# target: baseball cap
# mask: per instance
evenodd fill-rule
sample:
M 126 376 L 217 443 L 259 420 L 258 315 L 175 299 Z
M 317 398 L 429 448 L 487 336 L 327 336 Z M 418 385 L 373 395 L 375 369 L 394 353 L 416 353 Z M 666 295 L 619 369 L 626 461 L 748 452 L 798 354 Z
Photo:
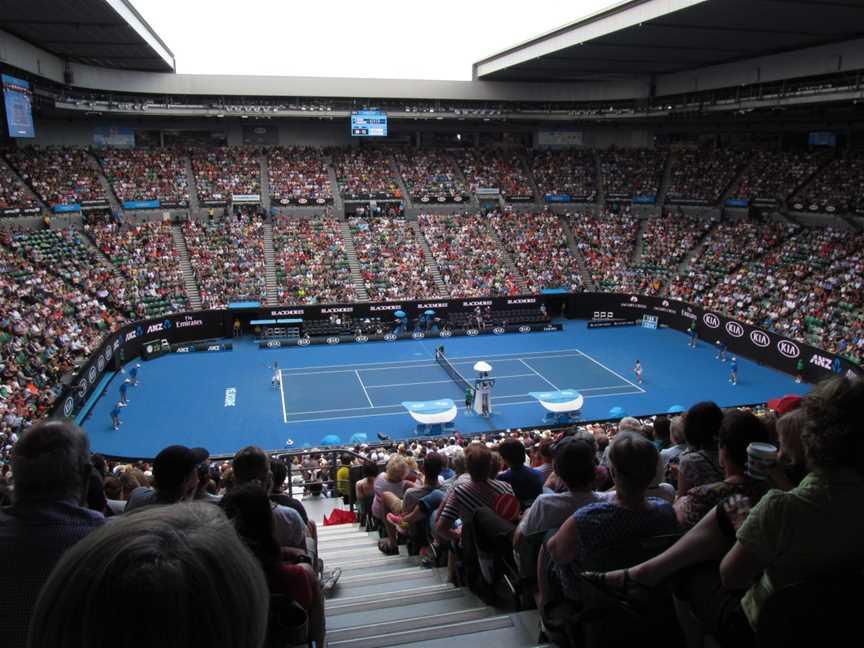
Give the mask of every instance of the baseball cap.
M 780 415 L 783 415 L 796 409 L 800 406 L 802 399 L 801 397 L 797 395 L 787 394 L 780 398 L 772 399 L 767 402 L 767 407 Z
M 156 487 L 160 490 L 170 491 L 178 488 L 197 465 L 209 458 L 209 452 L 203 448 L 190 448 L 180 445 L 175 445 L 164 448 L 156 457 L 153 464 L 153 474 Z

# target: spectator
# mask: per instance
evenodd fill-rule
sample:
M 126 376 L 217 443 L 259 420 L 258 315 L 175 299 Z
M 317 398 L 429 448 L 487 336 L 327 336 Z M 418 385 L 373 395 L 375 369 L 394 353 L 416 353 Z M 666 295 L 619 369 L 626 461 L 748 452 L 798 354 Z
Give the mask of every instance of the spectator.
M 140 507 L 151 505 L 164 505 L 193 500 L 198 484 L 197 466 L 208 459 L 209 455 L 206 449 L 200 448 L 191 449 L 180 445 L 173 445 L 162 450 L 156 457 L 153 464 L 154 488 L 143 486 L 136 489 L 131 493 L 125 509 L 128 512 Z
M 27 629 L 36 600 L 52 569 L 67 550 L 105 522 L 103 515 L 83 507 L 91 471 L 88 439 L 84 431 L 71 423 L 47 420 L 28 429 L 15 444 L 12 451 L 13 505 L 0 510 L 0 553 L 3 557 L 3 567 L 0 571 L 0 644 L 6 648 L 24 648 L 27 644 Z
M 691 488 L 723 480 L 723 473 L 719 463 L 719 457 L 717 445 L 718 437 L 723 418 L 723 411 L 714 402 L 702 401 L 689 408 L 684 418 L 684 435 L 689 449 L 680 455 L 677 473 L 677 492 L 679 497 L 684 496 Z
M 385 473 L 379 474 L 374 483 L 374 499 L 372 503 L 371 512 L 374 517 L 383 523 L 388 512 L 397 514 L 401 512 L 401 500 L 406 489 L 414 485 L 405 481 L 409 470 L 408 464 L 401 454 L 395 454 L 388 459 Z M 382 539 L 378 544 L 379 549 L 385 554 L 394 555 L 398 553 L 398 548 L 392 539 Z
M 244 545 L 218 507 L 202 503 L 191 503 L 173 507 L 153 507 L 124 516 L 96 531 L 69 550 L 51 574 L 35 607 L 28 644 L 29 648 L 132 647 L 151 645 L 173 648 L 188 647 L 198 640 L 231 648 L 262 648 L 266 634 L 269 605 L 267 583 L 256 559 Z
M 526 459 L 526 453 L 525 448 L 521 440 L 510 438 L 501 442 L 498 447 L 498 451 L 507 469 L 496 476 L 498 480 L 509 484 L 518 500 L 525 508 L 536 499 L 543 491 L 543 480 L 539 471 L 525 465 Z

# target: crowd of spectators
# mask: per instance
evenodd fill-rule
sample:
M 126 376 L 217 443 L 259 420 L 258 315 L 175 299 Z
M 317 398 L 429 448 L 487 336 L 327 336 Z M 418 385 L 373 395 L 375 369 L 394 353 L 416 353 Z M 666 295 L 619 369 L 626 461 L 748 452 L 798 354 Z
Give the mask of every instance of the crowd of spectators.
M 83 201 L 104 201 L 106 197 L 100 181 L 96 163 L 84 148 L 48 146 L 39 148 L 35 147 L 16 148 L 6 154 L 7 159 L 18 172 L 20 176 L 48 206 L 79 204 Z
M 864 159 L 864 151 L 854 150 L 837 156 L 822 169 L 798 192 L 794 195 L 792 201 L 793 205 L 800 204 L 803 210 L 826 212 L 847 212 L 864 211 Z
M 593 150 L 573 149 L 564 151 L 550 150 L 542 150 L 532 151 L 529 160 L 529 167 L 542 198 L 548 195 L 556 196 L 567 195 L 573 201 L 595 202 L 597 189 L 597 161 Z
M 30 209 L 36 207 L 36 203 L 24 185 L 4 166 L 0 166 L 0 210 L 13 209 Z
M 497 189 L 505 199 L 516 198 L 534 198 L 534 191 L 522 155 L 522 151 L 518 149 L 464 149 L 457 152 L 456 159 L 467 180 L 470 190 L 476 193 L 478 189 Z
M 137 317 L 141 318 L 185 310 L 188 304 L 184 281 L 179 261 L 179 254 L 175 247 L 170 223 L 150 222 L 135 224 L 121 224 L 111 222 L 86 224 L 85 231 L 126 280 L 126 293 Z
M 673 153 L 668 189 L 665 198 L 670 201 L 693 202 L 704 204 L 715 204 L 728 186 L 747 162 L 749 156 L 747 152 L 730 149 L 686 149 Z
M 247 300 L 264 302 L 266 298 L 266 274 L 263 237 L 263 221 L 256 216 L 239 213 L 220 220 L 201 222 L 187 220 L 183 225 L 183 232 L 191 264 L 200 293 L 203 308 L 225 308 L 229 302 Z
M 386 151 L 379 149 L 355 148 L 337 148 L 330 151 L 339 188 L 343 198 L 367 198 L 371 196 L 381 198 L 400 198 L 401 193 L 390 162 L 390 156 Z
M 261 168 L 258 149 L 249 147 L 191 148 L 191 157 L 199 201 L 230 201 L 233 195 L 261 195 Z
M 61 390 L 61 379 L 80 365 L 96 350 L 103 335 L 123 323 L 126 319 L 97 298 L 78 289 L 50 271 L 46 265 L 33 262 L 13 249 L 13 238 L 4 233 L 0 250 L 0 294 L 4 305 L 0 319 L 0 464 L 7 459 L 8 453 L 21 431 L 34 421 L 47 416 Z
M 663 176 L 664 167 L 668 154 L 667 150 L 642 148 L 632 149 L 611 149 L 598 151 L 603 190 L 606 198 L 627 198 L 638 197 L 655 198 L 659 192 Z
M 536 213 L 520 213 L 506 212 L 502 214 L 491 214 L 491 223 L 504 247 L 524 281 L 529 294 L 538 294 L 544 289 L 563 289 L 568 291 L 577 292 L 582 290 L 582 275 L 577 261 L 569 249 L 567 235 L 561 220 L 557 215 L 548 212 Z
M 24 255 L 39 267 L 46 267 L 63 279 L 73 288 L 93 296 L 113 308 L 128 314 L 133 312 L 129 288 L 124 282 L 120 281 L 112 268 L 100 258 L 95 251 L 85 243 L 80 232 L 71 228 L 61 230 L 48 230 L 23 232 L 12 235 L 8 242 L 10 246 Z
M 318 218 L 288 217 L 277 217 L 272 227 L 279 302 L 284 304 L 339 303 L 356 301 L 356 288 L 353 281 L 339 221 L 330 216 Z
M 627 213 L 617 214 L 607 212 L 597 215 L 586 213 L 567 214 L 576 244 L 585 261 L 586 268 L 594 284 L 601 290 L 614 291 L 624 282 L 624 278 L 633 256 L 639 229 L 639 220 Z
M 816 172 L 823 161 L 824 154 L 811 151 L 798 151 L 764 150 L 760 149 L 753 152 L 749 167 L 745 172 L 736 186 L 732 188 L 729 195 L 731 199 L 782 203 L 811 176 Z
M 491 224 L 489 218 L 480 214 L 460 215 L 432 215 L 420 214 L 419 219 L 421 230 L 437 265 L 448 294 L 454 297 L 473 297 L 487 295 L 514 295 L 520 293 L 519 281 L 512 270 L 504 260 L 499 243 L 489 230 Z
M 413 200 L 422 202 L 433 201 L 440 197 L 448 201 L 458 197 L 464 198 L 468 190 L 454 161 L 445 150 L 430 150 L 400 150 L 396 152 L 395 158 L 400 174 L 408 192 Z
M 366 219 L 351 217 L 349 222 L 353 243 L 366 290 L 371 301 L 379 301 L 434 297 L 438 292 L 423 249 L 414 231 L 405 220 L 386 217 L 371 217 Z
M 182 151 L 166 148 L 151 149 L 141 148 L 113 148 L 100 150 L 98 154 L 105 174 L 114 192 L 120 201 L 151 201 L 158 200 L 164 203 L 188 205 L 189 197 L 189 185 L 186 169 L 186 157 Z
M 329 202 L 333 197 L 327 167 L 320 150 L 309 147 L 268 147 L 267 156 L 269 175 L 269 190 L 275 205 L 284 200 L 295 204 L 303 198 L 311 204 L 320 199 Z

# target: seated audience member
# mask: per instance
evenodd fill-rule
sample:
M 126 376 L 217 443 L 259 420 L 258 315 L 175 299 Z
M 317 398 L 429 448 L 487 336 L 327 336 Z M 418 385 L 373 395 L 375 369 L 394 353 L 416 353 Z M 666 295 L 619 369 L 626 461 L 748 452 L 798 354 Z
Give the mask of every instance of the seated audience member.
M 719 435 L 719 462 L 724 472 L 724 480 L 691 488 L 684 496 L 677 499 L 674 506 L 682 529 L 689 529 L 720 502 L 736 494 L 746 495 L 754 504 L 766 490 L 764 480 L 754 479 L 746 474 L 747 448 L 750 443 L 767 443 L 769 439 L 767 431 L 761 421 L 752 413 L 738 410 L 731 410 L 724 413 Z
M 684 418 L 684 435 L 689 448 L 679 456 L 677 476 L 677 493 L 679 497 L 685 495 L 691 488 L 705 484 L 722 481 L 723 473 L 719 463 L 717 440 L 724 413 L 715 403 L 706 401 L 693 405 L 687 412 Z
M 386 515 L 388 535 L 396 530 L 404 532 L 415 522 L 427 518 L 426 513 L 437 509 L 445 496 L 439 484 L 439 478 L 445 459 L 444 455 L 429 451 L 425 456 L 423 468 L 423 486 L 416 486 L 405 491 L 404 499 L 400 502 L 391 502 L 387 507 L 392 511 L 400 510 L 400 513 L 391 512 Z M 388 499 L 396 497 L 389 493 L 384 493 L 383 497 Z M 395 535 L 390 541 L 395 542 Z
M 128 512 L 140 507 L 151 505 L 165 505 L 192 500 L 198 485 L 197 465 L 209 458 L 209 453 L 203 448 L 190 449 L 179 444 L 163 449 L 154 460 L 153 467 L 154 488 L 142 486 L 132 492 L 127 502 L 125 511 Z
M 802 438 L 806 425 L 807 420 L 804 411 L 800 409 L 796 409 L 781 416 L 776 422 L 776 432 L 779 446 L 777 460 L 773 467 L 767 469 L 768 481 L 773 488 L 788 491 L 800 484 L 807 472 L 806 459 Z
M 657 416 L 653 422 L 651 431 L 653 440 L 659 452 L 661 452 L 671 446 L 670 433 L 671 420 L 665 416 Z
M 653 536 L 676 533 L 679 529 L 672 504 L 658 498 L 646 497 L 646 491 L 657 473 L 658 453 L 654 445 L 639 433 L 619 432 L 610 443 L 609 461 L 615 487 L 614 497 L 582 507 L 567 519 L 546 544 L 552 572 L 560 585 L 562 596 L 572 598 L 579 596 L 579 575 L 583 561 L 596 552 L 625 542 Z M 540 578 L 541 598 L 545 602 L 557 597 L 546 578 Z M 546 555 L 543 551 L 539 573 L 547 571 L 543 566 Z
M 660 457 L 665 469 L 673 459 L 677 462 L 680 455 L 687 447 L 683 432 L 684 416 L 676 416 L 670 420 L 669 428 L 670 446 L 660 450 Z
M 227 648 L 262 648 L 266 636 L 269 604 L 267 583 L 260 566 L 218 507 L 207 503 L 186 503 L 173 506 L 147 507 L 117 518 L 75 545 L 55 567 L 35 606 L 28 643 L 29 648 L 137 648 L 143 646 L 183 648 L 202 642 Z
M 252 482 L 257 483 L 269 491 L 272 483 L 269 458 L 260 448 L 253 446 L 247 446 L 236 453 L 232 461 L 233 473 L 236 487 Z M 314 558 L 316 553 L 313 541 L 307 543 L 306 528 L 300 515 L 296 510 L 276 503 L 272 503 L 276 537 L 281 547 L 292 547 L 307 552 Z
M 493 460 L 492 452 L 482 443 L 472 443 L 465 451 L 467 472 L 471 479 L 457 481 L 447 494 L 436 524 L 436 534 L 442 538 L 458 541 L 461 533 L 454 528 L 457 520 L 463 520 L 469 517 L 482 506 L 494 510 L 500 495 L 514 495 L 512 488 L 509 484 L 490 477 Z
M 534 466 L 545 483 L 554 470 L 554 440 L 550 438 L 545 438 L 541 440 L 536 449 L 536 456 L 539 461 L 538 465 Z
M 338 494 L 343 498 L 343 502 L 347 504 L 350 499 L 350 467 L 352 459 L 351 455 L 343 454 L 340 458 L 340 466 L 336 472 L 336 489 Z
M 314 568 L 310 563 L 296 560 L 284 561 L 275 536 L 275 525 L 267 493 L 258 483 L 248 483 L 236 488 L 222 500 L 221 507 L 234 526 L 238 534 L 258 560 L 265 574 L 271 595 L 282 595 L 299 604 L 308 615 L 309 627 L 309 638 L 315 640 L 319 646 L 324 646 L 324 605 L 322 591 Z M 282 619 L 286 625 L 291 625 L 288 619 Z
M 508 438 L 500 443 L 498 450 L 502 460 L 507 465 L 507 469 L 497 475 L 497 480 L 510 484 L 516 497 L 524 505 L 534 501 L 543 491 L 543 479 L 539 471 L 525 465 L 526 456 L 525 447 L 519 439 Z
M 371 496 L 374 496 L 374 483 L 380 472 L 378 465 L 370 461 L 363 464 L 362 479 L 355 484 L 355 493 L 358 502 L 362 502 Z
M 802 402 L 802 415 L 806 420 L 801 437 L 808 473 L 799 485 L 789 491 L 769 490 L 752 509 L 746 497 L 733 498 L 718 506 L 664 553 L 626 570 L 582 575 L 617 597 L 634 598 L 654 595 L 650 589 L 674 577 L 681 581 L 678 589 L 706 630 L 719 635 L 724 645 L 752 645 L 761 607 L 776 589 L 825 573 L 864 569 L 864 518 L 849 512 L 859 509 L 864 493 L 864 438 L 859 432 L 864 413 L 864 381 L 840 376 L 816 386 Z M 710 563 L 710 569 L 699 571 L 700 578 L 684 568 Z M 781 453 L 793 451 L 783 447 L 784 437 L 780 437 Z
M 567 492 L 541 494 L 524 514 L 514 536 L 514 544 L 519 545 L 525 536 L 558 528 L 577 510 L 586 505 L 599 501 L 599 497 L 592 490 L 597 462 L 596 451 L 596 443 L 589 434 L 578 438 L 566 438 L 559 442 L 554 451 L 554 462 L 555 474 L 567 487 Z
M 83 507 L 91 471 L 88 439 L 84 431 L 69 422 L 48 421 L 36 425 L 24 432 L 12 448 L 11 457 L 13 492 L 13 505 L 0 510 L 0 631 L 0 644 L 5 648 L 24 648 L 27 644 L 27 629 L 33 607 L 40 591 L 55 564 L 71 546 L 105 523 L 103 515 Z
M 385 472 L 377 476 L 374 483 L 374 497 L 371 510 L 373 516 L 383 523 L 388 512 L 393 512 L 397 513 L 401 512 L 402 498 L 406 489 L 414 486 L 409 482 L 404 481 L 410 469 L 404 458 L 401 454 L 395 454 L 388 460 Z M 393 540 L 389 538 L 380 540 L 378 547 L 384 554 L 393 555 L 398 553 L 398 548 Z M 397 510 L 391 510 L 388 506 L 392 506 Z
M 278 459 L 273 459 L 270 463 L 272 478 L 272 485 L 269 497 L 275 503 L 294 509 L 301 517 L 308 528 L 315 528 L 314 520 L 310 522 L 306 509 L 300 501 L 286 493 L 284 485 L 288 474 L 288 465 L 284 460 Z

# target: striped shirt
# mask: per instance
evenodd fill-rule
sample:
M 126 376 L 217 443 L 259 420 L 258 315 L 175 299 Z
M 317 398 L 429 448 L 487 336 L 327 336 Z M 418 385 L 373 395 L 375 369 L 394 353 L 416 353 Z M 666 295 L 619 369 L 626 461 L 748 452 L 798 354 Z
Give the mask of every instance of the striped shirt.
M 464 519 L 479 508 L 485 506 L 494 510 L 496 498 L 503 493 L 513 495 L 513 491 L 510 485 L 501 481 L 488 479 L 482 482 L 469 481 L 456 484 L 450 491 L 441 514 L 441 518 L 452 521 L 456 519 Z

